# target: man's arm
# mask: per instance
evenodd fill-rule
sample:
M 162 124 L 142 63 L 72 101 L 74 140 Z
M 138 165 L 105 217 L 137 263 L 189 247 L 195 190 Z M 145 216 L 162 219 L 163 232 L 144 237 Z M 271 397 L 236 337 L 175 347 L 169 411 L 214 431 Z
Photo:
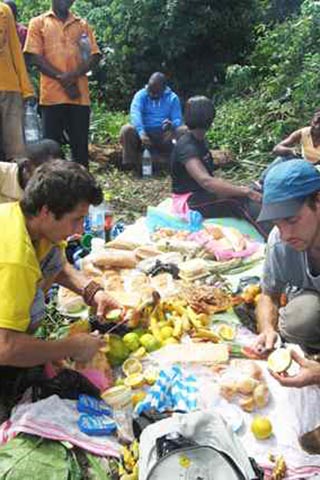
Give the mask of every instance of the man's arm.
M 18 36 L 17 34 L 15 22 L 11 11 L 8 6 L 8 38 L 11 58 L 18 78 L 23 98 L 29 98 L 34 96 L 34 92 L 28 75 Z
M 61 360 L 67 357 L 71 357 L 78 361 L 84 362 L 88 361 L 104 346 L 104 342 L 100 338 L 85 334 L 75 335 L 65 339 L 54 341 L 46 341 L 35 338 L 27 334 L 18 332 L 11 330 L 0 328 L 0 366 L 29 367 L 40 365 L 50 361 L 56 361 Z
M 136 93 L 131 103 L 130 110 L 130 117 L 131 123 L 135 128 L 137 131 L 140 138 L 147 134 L 146 133 L 144 127 L 142 115 L 142 106 L 141 93 L 139 92 L 137 93 Z
M 58 284 L 64 287 L 69 289 L 75 293 L 82 296 L 86 287 L 90 281 L 83 273 L 78 271 L 66 262 L 61 272 L 57 276 L 55 280 Z M 96 313 L 98 317 L 103 318 L 106 312 L 112 310 L 122 308 L 116 300 L 101 289 L 102 290 L 97 291 L 92 300 L 92 307 L 96 309 Z
M 301 143 L 301 129 L 298 130 L 294 132 L 281 142 L 275 146 L 272 153 L 275 155 L 287 157 L 286 156 L 298 157 L 296 150 L 292 147 Z
M 42 74 L 52 78 L 57 79 L 59 75 L 63 75 L 61 71 L 55 67 L 47 60 L 41 55 L 37 54 L 25 53 L 26 61 L 27 59 L 28 64 L 32 64 L 36 66 Z
M 190 158 L 185 164 L 187 170 L 190 176 L 205 190 L 209 192 L 213 193 L 219 197 L 223 198 L 236 197 L 246 197 L 250 198 L 255 201 L 261 201 L 261 195 L 256 192 L 251 191 L 248 187 L 242 186 L 237 186 L 225 180 L 211 176 L 206 169 L 202 163 L 199 158 Z
M 262 293 L 258 301 L 256 313 L 259 335 L 254 345 L 254 347 L 258 353 L 264 353 L 265 351 L 269 351 L 273 349 L 277 338 L 277 330 L 279 310 L 280 300 L 280 295 L 276 294 L 272 295 Z
M 170 119 L 172 123 L 174 129 L 178 128 L 179 127 L 183 124 L 182 115 L 181 104 L 178 96 L 175 96 L 172 103 L 172 106 Z
M 299 356 L 295 351 L 292 351 L 291 354 L 292 359 L 297 362 L 301 366 L 300 371 L 296 375 L 292 376 L 281 375 L 276 373 L 270 372 L 273 377 L 282 385 L 288 387 L 294 387 L 298 388 L 311 385 L 316 385 L 320 386 L 320 364 L 317 362 L 308 360 L 304 358 Z

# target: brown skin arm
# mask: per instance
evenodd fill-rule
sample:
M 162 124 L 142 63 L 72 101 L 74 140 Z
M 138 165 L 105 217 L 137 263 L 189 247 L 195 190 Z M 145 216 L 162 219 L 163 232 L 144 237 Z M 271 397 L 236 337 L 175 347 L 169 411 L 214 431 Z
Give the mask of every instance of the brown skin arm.
M 46 341 L 35 338 L 27 334 L 0 328 L 0 366 L 27 367 L 31 367 L 43 364 L 47 362 L 60 360 L 68 357 L 72 357 L 76 360 L 81 361 L 87 361 L 91 359 L 105 343 L 99 338 L 85 334 L 81 334 L 65 339 L 54 341 Z
M 221 198 L 240 197 L 246 197 L 250 198 L 255 201 L 260 201 L 261 197 L 257 192 L 252 192 L 248 187 L 242 186 L 237 186 L 225 180 L 218 178 L 210 176 L 210 175 L 202 163 L 198 158 L 191 158 L 185 165 L 186 168 L 189 174 L 203 189 L 216 195 Z
M 262 293 L 259 298 L 256 310 L 256 313 L 259 335 L 253 346 L 258 353 L 262 353 L 273 350 L 277 337 L 277 330 L 280 299 L 280 295 L 271 295 Z
M 41 55 L 32 54 L 26 53 L 25 56 L 27 63 L 30 64 L 34 65 L 38 68 L 40 72 L 47 76 L 51 78 L 57 79 L 58 76 L 62 74 L 62 72 L 56 68 Z
M 272 153 L 275 155 L 280 156 L 291 156 L 295 157 L 298 156 L 296 151 L 293 147 L 296 145 L 300 145 L 301 141 L 301 131 L 300 129 L 296 131 L 295 131 L 285 139 L 275 146 Z
M 45 57 L 41 55 L 31 54 L 26 54 L 26 56 L 28 63 L 34 64 L 43 74 L 59 81 L 65 89 L 73 83 L 80 77 L 86 74 L 90 70 L 96 67 L 100 59 L 100 54 L 95 54 L 91 56 L 88 62 L 82 62 L 76 70 L 68 72 L 62 72 L 52 65 Z

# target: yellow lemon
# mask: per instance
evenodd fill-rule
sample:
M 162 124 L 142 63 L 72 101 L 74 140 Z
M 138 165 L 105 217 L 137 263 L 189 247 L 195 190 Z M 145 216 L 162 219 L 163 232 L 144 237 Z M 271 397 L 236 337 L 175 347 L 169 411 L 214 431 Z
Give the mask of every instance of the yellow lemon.
M 145 382 L 144 376 L 140 373 L 134 373 L 136 374 L 132 374 L 127 377 L 124 382 L 125 386 L 133 388 L 140 388 Z
M 143 369 L 142 365 L 138 359 L 134 358 L 129 358 L 123 363 L 122 368 L 123 373 L 127 376 L 129 376 L 133 374 L 139 374 L 141 373 Z
M 251 426 L 251 430 L 255 437 L 260 440 L 268 439 L 272 434 L 272 426 L 271 422 L 267 417 L 257 416 L 253 419 Z
M 130 351 L 130 352 L 134 352 L 138 350 L 140 346 L 140 342 L 138 334 L 133 332 L 131 332 L 124 335 L 123 340 L 124 343 Z
M 235 329 L 231 326 L 224 324 L 223 324 L 218 327 L 218 331 L 217 332 L 220 337 L 224 340 L 228 341 L 232 341 L 235 337 Z
M 173 336 L 173 331 L 174 331 L 172 327 L 168 326 L 163 326 L 160 331 L 161 337 L 163 341 Z

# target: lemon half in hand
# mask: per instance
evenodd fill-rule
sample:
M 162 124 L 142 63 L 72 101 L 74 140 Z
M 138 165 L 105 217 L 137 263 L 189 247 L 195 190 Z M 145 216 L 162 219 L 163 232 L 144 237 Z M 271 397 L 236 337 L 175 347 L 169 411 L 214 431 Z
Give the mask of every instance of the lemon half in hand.
M 284 348 L 279 348 L 273 352 L 269 355 L 267 365 L 268 363 L 268 367 L 272 372 L 277 373 L 283 373 L 288 370 L 291 365 L 292 360 L 290 351 Z

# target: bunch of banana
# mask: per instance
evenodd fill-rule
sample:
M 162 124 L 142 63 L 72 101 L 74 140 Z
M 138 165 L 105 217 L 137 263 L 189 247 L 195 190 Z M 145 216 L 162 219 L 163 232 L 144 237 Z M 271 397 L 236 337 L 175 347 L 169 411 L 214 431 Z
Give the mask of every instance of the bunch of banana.
M 159 302 L 153 311 L 150 317 L 149 329 L 152 334 L 158 341 L 162 343 L 170 337 L 178 341 L 184 334 L 188 334 L 199 341 L 202 339 L 210 340 L 216 343 L 220 341 L 220 337 L 208 328 L 210 321 L 209 315 L 203 314 L 198 314 L 182 300 L 170 300 L 172 301 Z
M 139 444 L 136 439 L 129 447 L 125 446 L 121 447 L 121 459 L 119 465 L 119 469 L 118 473 L 119 473 L 120 480 L 138 480 L 139 476 L 138 466 L 139 454 Z
M 275 465 L 272 472 L 271 480 L 281 480 L 285 478 L 286 476 L 286 471 L 287 469 L 285 461 L 283 456 L 276 457 L 276 458 L 272 455 L 270 455 L 269 458 L 271 461 L 275 463 Z
M 156 308 L 160 301 L 160 296 L 157 291 L 153 291 L 151 297 L 146 300 L 142 301 L 137 307 L 127 312 L 126 316 L 128 320 L 128 327 L 133 329 L 141 326 L 145 326 L 149 323 L 149 318 L 152 313 Z

